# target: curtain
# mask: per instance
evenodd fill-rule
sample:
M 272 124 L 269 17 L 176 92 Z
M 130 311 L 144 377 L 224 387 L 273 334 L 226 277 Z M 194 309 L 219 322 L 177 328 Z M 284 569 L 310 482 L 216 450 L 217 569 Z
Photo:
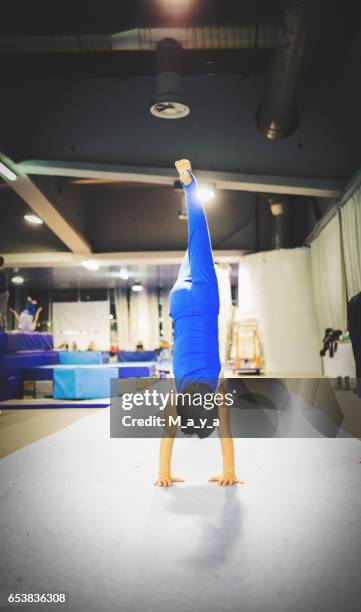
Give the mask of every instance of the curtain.
M 347 285 L 348 299 L 350 299 L 361 291 L 361 185 L 354 193 L 349 200 L 341 209 L 341 216 L 342 238 Z
M 118 345 L 121 350 L 131 350 L 130 335 L 129 314 L 127 294 L 127 291 L 123 289 L 117 288 L 115 291 L 115 306 L 117 323 L 118 337 Z
M 173 343 L 173 329 L 172 320 L 169 315 L 169 294 L 170 288 L 163 288 L 161 296 L 162 312 L 162 319 L 163 339 L 167 341 L 172 345 Z
M 109 305 L 108 301 L 80 301 L 76 302 L 65 302 L 53 303 L 52 309 L 53 321 L 54 345 L 59 346 L 64 342 L 75 343 L 78 350 L 87 350 L 90 344 L 94 343 L 97 350 L 109 350 L 110 344 Z
M 219 322 L 219 347 L 220 359 L 223 364 L 227 360 L 227 350 L 229 338 L 232 319 L 232 300 L 231 289 L 230 268 L 228 264 L 220 264 L 216 266 L 216 271 L 218 283 L 220 300 L 220 310 L 218 324 Z
M 140 292 L 131 292 L 130 303 L 130 340 L 133 351 L 138 342 L 142 342 L 145 350 L 151 350 L 159 347 L 159 320 L 158 297 L 156 290 L 144 290 Z
M 341 243 L 341 235 L 339 214 L 337 214 L 331 220 L 311 246 L 311 253 L 313 284 L 319 328 L 319 336 L 321 340 L 326 328 L 347 330 L 347 307 L 346 290 Z
M 312 281 L 310 249 L 304 248 L 296 248 L 270 251 L 250 255 L 243 257 L 243 265 L 249 265 L 249 275 L 253 300 L 252 311 L 254 307 L 260 332 L 266 370 L 268 374 L 278 375 L 299 376 L 321 375 L 320 345 Z

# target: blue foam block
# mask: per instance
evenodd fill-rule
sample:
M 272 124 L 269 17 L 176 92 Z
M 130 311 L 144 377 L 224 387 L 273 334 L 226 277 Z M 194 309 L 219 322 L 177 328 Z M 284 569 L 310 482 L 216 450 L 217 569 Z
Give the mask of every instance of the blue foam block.
M 6 379 L 13 376 L 24 374 L 27 369 L 34 368 L 45 365 L 58 363 L 58 352 L 50 350 L 38 350 L 34 351 L 21 351 L 14 353 L 0 353 L 0 380 Z
M 23 397 L 22 380 L 22 376 L 13 376 L 5 380 L 0 382 L 0 399 L 1 401 L 13 399 L 18 399 Z
M 125 366 L 125 365 L 118 365 L 119 374 L 119 378 L 146 378 L 155 375 L 156 369 L 155 363 L 133 363 L 135 364 Z
M 155 349 L 154 351 L 136 351 L 132 352 L 128 351 L 119 351 L 118 356 L 118 362 L 131 362 L 156 361 L 156 353 Z
M 0 332 L 0 352 L 6 352 L 4 353 L 28 350 L 53 350 L 53 335 L 51 334 L 35 332 L 21 333 L 23 332 Z
M 102 356 L 101 352 L 93 351 L 83 351 L 85 352 L 77 351 L 73 352 L 61 351 L 59 354 L 59 363 L 64 365 L 68 365 L 95 364 L 102 364 Z
M 76 367 L 69 369 L 54 369 L 53 399 L 92 399 L 105 398 L 110 396 L 110 378 L 118 378 L 118 370 L 115 368 L 77 368 Z

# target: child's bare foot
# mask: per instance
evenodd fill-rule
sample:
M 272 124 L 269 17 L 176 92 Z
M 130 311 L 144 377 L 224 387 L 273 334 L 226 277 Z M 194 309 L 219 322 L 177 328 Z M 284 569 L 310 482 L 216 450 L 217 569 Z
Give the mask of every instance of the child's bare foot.
M 192 170 L 191 164 L 189 160 L 183 159 L 175 162 L 175 166 L 179 174 L 181 182 L 186 185 L 188 185 L 192 182 L 192 178 L 189 174 Z
M 165 487 L 172 486 L 173 483 L 182 482 L 184 482 L 184 479 L 176 477 L 174 477 L 169 474 L 160 474 L 158 478 L 154 483 L 155 486 Z
M 244 481 L 239 479 L 238 478 L 235 473 L 229 474 L 231 473 L 225 473 L 221 476 L 215 476 L 209 479 L 209 482 L 217 482 L 221 486 L 231 486 L 235 484 L 244 484 Z

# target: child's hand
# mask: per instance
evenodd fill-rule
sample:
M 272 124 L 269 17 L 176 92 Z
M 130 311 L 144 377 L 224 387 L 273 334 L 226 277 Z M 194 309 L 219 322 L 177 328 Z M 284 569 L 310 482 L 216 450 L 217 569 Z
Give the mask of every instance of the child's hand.
M 166 487 L 171 486 L 175 482 L 184 482 L 184 479 L 179 478 L 172 476 L 169 474 L 160 474 L 157 480 L 156 480 L 154 484 L 155 486 Z
M 221 476 L 215 476 L 210 478 L 208 482 L 217 482 L 221 486 L 231 486 L 235 484 L 244 484 L 243 480 L 238 479 L 237 475 L 234 472 L 230 473 L 226 472 L 228 473 L 223 473 L 223 475 Z
M 190 184 L 192 182 L 192 178 L 189 173 L 193 170 L 192 169 L 190 161 L 185 159 L 183 159 L 175 162 L 175 166 L 179 174 L 181 182 L 186 185 Z

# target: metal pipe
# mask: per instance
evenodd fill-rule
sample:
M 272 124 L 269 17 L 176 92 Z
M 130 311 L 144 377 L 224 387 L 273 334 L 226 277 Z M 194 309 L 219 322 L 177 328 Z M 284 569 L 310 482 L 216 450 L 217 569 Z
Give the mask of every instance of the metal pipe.
M 285 13 L 284 28 L 287 44 L 278 48 L 274 55 L 264 101 L 258 109 L 256 115 L 256 121 L 258 128 L 262 131 L 266 138 L 272 140 L 287 137 L 296 130 L 299 120 L 297 109 L 297 91 L 304 59 L 309 30 L 310 13 L 311 5 L 310 0 L 290 0 Z

